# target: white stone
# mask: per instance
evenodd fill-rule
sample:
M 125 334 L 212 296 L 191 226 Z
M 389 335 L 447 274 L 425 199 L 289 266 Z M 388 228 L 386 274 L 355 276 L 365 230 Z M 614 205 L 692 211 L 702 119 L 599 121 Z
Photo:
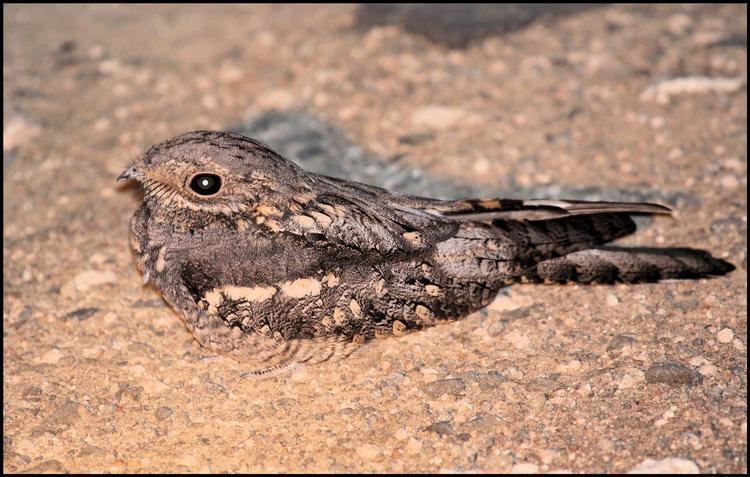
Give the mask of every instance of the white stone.
M 551 464 L 559 453 L 556 449 L 544 449 L 538 452 L 539 457 L 543 464 Z
M 516 349 L 529 349 L 531 341 L 528 336 L 516 330 L 514 330 L 505 335 L 504 339 L 512 346 Z
M 410 436 L 409 435 L 405 428 L 400 428 L 394 433 L 394 437 L 399 440 L 403 440 Z
M 513 465 L 510 470 L 509 474 L 529 474 L 538 473 L 539 469 L 538 465 L 531 463 L 521 463 Z
M 258 107 L 266 109 L 287 109 L 293 106 L 295 101 L 294 95 L 289 91 L 281 89 L 273 89 L 262 94 L 255 100 Z
M 696 463 L 690 460 L 679 458 L 670 457 L 665 459 L 660 460 L 646 459 L 627 474 L 699 474 L 700 470 Z
M 710 364 L 707 364 L 702 366 L 699 369 L 700 374 L 704 376 L 711 376 L 717 373 L 719 369 L 715 366 Z
M 556 370 L 563 374 L 572 374 L 579 370 L 581 366 L 581 362 L 577 360 L 572 360 L 566 363 L 561 363 L 557 366 Z
M 414 126 L 437 130 L 447 130 L 456 126 L 460 123 L 464 125 L 468 123 L 477 123 L 478 116 L 462 109 L 438 105 L 429 105 L 415 110 L 410 118 Z
M 625 371 L 626 373 L 620 381 L 618 385 L 618 389 L 624 389 L 633 388 L 637 384 L 645 381 L 645 377 L 644 373 L 640 370 L 636 368 L 629 368 Z
M 244 75 L 242 70 L 238 66 L 230 64 L 225 64 L 220 70 L 218 76 L 219 80 L 223 83 L 235 83 L 241 81 Z
M 511 311 L 520 308 L 520 307 L 511 297 L 507 295 L 502 294 L 497 296 L 487 307 L 488 310 L 496 311 L 500 312 L 507 311 Z
M 83 292 L 98 286 L 114 283 L 116 280 L 116 275 L 110 271 L 87 270 L 80 273 L 73 279 L 73 284 L 76 291 Z
M 616 295 L 609 293 L 606 297 L 606 304 L 609 306 L 615 306 L 619 304 L 619 300 Z
M 9 151 L 21 145 L 28 143 L 35 137 L 41 133 L 41 128 L 36 124 L 27 119 L 22 116 L 14 116 L 9 119 L 4 128 L 3 135 L 3 151 Z
M 720 179 L 720 184 L 722 188 L 730 190 L 736 189 L 740 184 L 740 183 L 736 176 L 727 174 Z
M 668 101 L 670 96 L 681 94 L 698 94 L 712 92 L 731 93 L 737 91 L 743 86 L 743 78 L 711 77 L 692 76 L 688 77 L 674 78 L 656 83 L 646 88 L 640 95 L 640 99 L 644 101 L 656 101 L 662 103 Z
M 422 442 L 413 437 L 408 439 L 405 448 L 407 453 L 414 455 L 419 453 L 422 449 Z
M 40 363 L 53 364 L 57 364 L 60 360 L 62 358 L 63 354 L 58 348 L 53 348 L 41 356 L 39 360 Z
M 734 338 L 734 334 L 732 330 L 728 328 L 725 328 L 718 332 L 717 337 L 718 341 L 721 343 L 727 344 L 732 342 Z
M 359 446 L 356 450 L 357 455 L 361 458 L 365 460 L 372 460 L 378 457 L 380 451 L 378 447 L 370 444 L 366 444 Z

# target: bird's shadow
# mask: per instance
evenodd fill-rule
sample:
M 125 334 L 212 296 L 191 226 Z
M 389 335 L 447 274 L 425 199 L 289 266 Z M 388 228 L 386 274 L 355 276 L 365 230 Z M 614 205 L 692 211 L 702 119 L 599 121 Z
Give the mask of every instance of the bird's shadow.
M 685 192 L 665 193 L 645 185 L 636 189 L 614 188 L 603 188 L 596 186 L 567 187 L 556 185 L 519 186 L 513 177 L 503 178 L 502 182 L 510 185 L 503 189 L 485 184 L 462 182 L 454 178 L 441 177 L 428 171 L 407 166 L 399 157 L 381 158 L 366 149 L 350 141 L 344 131 L 307 112 L 301 111 L 271 111 L 258 114 L 234 126 L 230 130 L 265 142 L 284 157 L 293 161 L 308 171 L 367 183 L 398 192 L 443 199 L 452 199 L 474 197 L 490 198 L 495 197 L 528 199 L 533 198 L 585 200 L 596 201 L 655 202 L 678 207 L 700 205 L 700 198 Z M 407 141 L 426 141 L 432 138 L 431 134 L 409 135 Z M 652 220 L 648 217 L 638 217 L 639 225 L 645 225 Z

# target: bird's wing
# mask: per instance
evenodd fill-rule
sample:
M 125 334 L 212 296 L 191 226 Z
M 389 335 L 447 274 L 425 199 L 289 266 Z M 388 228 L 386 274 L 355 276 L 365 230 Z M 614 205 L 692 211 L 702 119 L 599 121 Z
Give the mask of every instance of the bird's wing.
M 611 241 L 634 232 L 637 227 L 629 215 L 648 214 L 671 214 L 670 209 L 661 205 L 648 203 L 597 202 L 566 200 L 555 200 L 477 199 L 442 201 L 412 197 L 394 197 L 399 202 L 392 207 L 408 210 L 417 209 L 424 213 L 450 220 L 460 225 L 462 237 L 473 229 L 471 224 L 491 224 L 491 228 L 518 245 L 519 259 L 532 257 L 536 260 L 564 255 L 568 253 Z
M 282 231 L 307 238 L 321 246 L 327 245 L 351 251 L 363 258 L 375 259 L 400 253 L 413 253 L 429 249 L 436 243 L 453 235 L 460 225 L 449 218 L 425 212 L 417 208 L 406 207 L 394 207 L 395 203 L 391 198 L 398 195 L 377 187 L 325 176 L 311 175 L 314 185 L 313 192 L 294 203 L 281 222 Z
M 473 222 L 503 220 L 537 221 L 584 215 L 609 214 L 650 215 L 654 214 L 671 215 L 671 209 L 662 205 L 650 203 L 637 203 L 594 201 L 533 199 L 529 200 L 507 199 L 474 199 L 443 201 L 407 196 L 399 199 L 401 205 L 422 210 L 429 213 L 458 222 Z
M 375 186 L 318 175 L 311 175 L 314 182 L 314 197 L 297 207 L 297 212 L 286 217 L 285 229 L 313 240 L 319 237 L 331 245 L 358 252 L 360 257 L 366 256 L 376 258 L 403 252 L 413 253 L 429 249 L 437 243 L 454 236 L 464 223 L 479 222 L 499 224 L 543 223 L 553 228 L 558 225 L 574 229 L 584 235 L 593 235 L 592 243 L 602 243 L 631 232 L 636 228 L 626 216 L 633 214 L 670 214 L 671 210 L 665 206 L 649 203 L 602 202 L 536 199 L 529 200 L 497 199 L 438 200 L 391 192 Z M 584 234 L 590 228 L 590 233 Z

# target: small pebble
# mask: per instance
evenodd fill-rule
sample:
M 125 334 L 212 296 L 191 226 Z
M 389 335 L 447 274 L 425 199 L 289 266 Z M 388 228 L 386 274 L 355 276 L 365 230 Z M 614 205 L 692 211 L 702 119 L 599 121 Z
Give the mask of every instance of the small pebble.
M 645 379 L 644 373 L 640 370 L 636 368 L 629 368 L 625 370 L 625 374 L 618 384 L 618 389 L 626 389 L 635 387 L 639 383 L 644 381 Z
M 539 457 L 543 464 L 547 464 L 547 465 L 551 464 L 559 453 L 556 449 L 544 449 L 538 452 Z
M 58 348 L 53 348 L 42 355 L 40 359 L 40 363 L 53 364 L 57 364 L 60 360 L 62 358 L 63 354 Z
M 3 135 L 3 151 L 9 151 L 17 147 L 28 143 L 42 132 L 41 128 L 36 124 L 25 117 L 16 115 L 10 118 L 4 128 Z
M 690 385 L 699 384 L 702 380 L 700 374 L 693 369 L 679 363 L 669 362 L 664 362 L 660 363 L 655 363 L 646 371 L 645 376 L 646 382 L 651 383 L 665 383 L 673 386 L 682 385 Z
M 606 297 L 606 304 L 609 306 L 615 306 L 619 304 L 619 299 L 613 294 L 608 294 Z
M 440 421 L 432 424 L 425 429 L 428 431 L 437 433 L 441 437 L 450 435 L 454 433 L 450 422 L 446 421 Z
M 100 310 L 97 308 L 88 307 L 84 308 L 77 309 L 66 314 L 61 317 L 61 321 L 67 321 L 71 319 L 76 318 L 80 321 L 84 321 L 86 320 L 98 312 Z
M 728 328 L 725 328 L 718 332 L 717 337 L 718 341 L 721 343 L 727 344 L 732 342 L 734 338 L 734 334 L 732 330 Z
M 713 92 L 728 93 L 732 93 L 738 90 L 743 86 L 743 82 L 742 78 L 719 77 L 710 77 L 693 76 L 689 77 L 682 77 L 664 80 L 647 87 L 640 95 L 641 101 L 655 101 L 663 104 L 669 101 L 670 97 L 674 95 L 687 94 L 701 94 Z
M 724 175 L 720 180 L 720 184 L 722 188 L 731 190 L 736 189 L 740 185 L 739 181 L 736 176 L 732 175 Z
M 407 442 L 405 446 L 407 453 L 414 455 L 419 453 L 422 449 L 422 442 L 413 437 L 410 437 Z
M 161 406 L 156 410 L 155 414 L 155 418 L 160 421 L 165 419 L 172 415 L 174 411 L 170 408 L 165 406 Z
M 695 462 L 686 459 L 672 457 L 660 460 L 646 459 L 627 474 L 699 474 L 700 470 Z
M 101 285 L 114 283 L 116 279 L 114 272 L 109 271 L 87 270 L 82 272 L 81 272 L 74 278 L 73 283 L 77 291 L 82 292 Z
M 287 109 L 293 106 L 295 101 L 294 95 L 289 91 L 281 89 L 274 89 L 260 95 L 256 100 L 258 107 L 264 109 L 275 109 L 280 110 Z
M 444 379 L 425 384 L 422 388 L 422 390 L 425 394 L 434 399 L 438 398 L 444 394 L 447 394 L 456 396 L 462 394 L 466 387 L 465 382 L 461 379 Z
M 713 365 L 708 364 L 701 366 L 699 369 L 700 374 L 704 376 L 711 376 L 717 373 L 718 372 L 718 368 Z
M 531 474 L 538 473 L 539 469 L 538 465 L 531 463 L 521 463 L 513 465 L 510 470 L 509 474 Z
M 369 444 L 365 444 L 357 447 L 356 452 L 359 457 L 365 460 L 372 460 L 378 457 L 380 451 L 378 447 L 374 445 Z
M 477 122 L 476 115 L 462 109 L 437 105 L 427 105 L 416 110 L 412 115 L 411 120 L 414 125 L 418 127 L 443 131 L 451 128 L 460 123 L 464 125 L 468 122 Z

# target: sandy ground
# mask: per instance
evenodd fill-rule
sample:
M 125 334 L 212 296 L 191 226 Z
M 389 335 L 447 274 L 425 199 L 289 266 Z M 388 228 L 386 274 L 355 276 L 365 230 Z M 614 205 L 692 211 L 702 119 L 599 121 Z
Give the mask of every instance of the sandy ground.
M 3 470 L 9 472 L 309 471 L 622 472 L 656 459 L 656 468 L 744 473 L 747 469 L 747 199 L 747 11 L 745 6 L 600 7 L 473 42 L 466 49 L 450 49 L 394 26 L 356 29 L 354 6 L 108 6 L 4 6 Z M 345 361 L 310 367 L 294 375 L 263 381 L 237 381 L 243 365 L 229 360 L 210 361 L 153 289 L 143 287 L 128 248 L 127 223 L 138 202 L 134 194 L 118 190 L 114 180 L 124 165 L 153 143 L 188 130 L 238 128 L 268 110 L 305 112 L 334 127 L 363 152 L 385 183 L 392 171 L 414 171 L 415 182 L 397 180 L 404 189 L 428 177 L 422 191 L 448 196 L 469 190 L 484 193 L 568 193 L 579 196 L 652 198 L 675 207 L 675 220 L 656 220 L 624 243 L 705 247 L 737 265 L 735 273 L 718 279 L 633 286 L 514 286 L 483 313 L 407 336 L 374 341 Z M 342 168 L 338 173 L 367 176 L 361 168 Z M 668 83 L 688 77 L 707 77 L 708 81 Z M 320 167 L 338 168 L 336 156 Z

